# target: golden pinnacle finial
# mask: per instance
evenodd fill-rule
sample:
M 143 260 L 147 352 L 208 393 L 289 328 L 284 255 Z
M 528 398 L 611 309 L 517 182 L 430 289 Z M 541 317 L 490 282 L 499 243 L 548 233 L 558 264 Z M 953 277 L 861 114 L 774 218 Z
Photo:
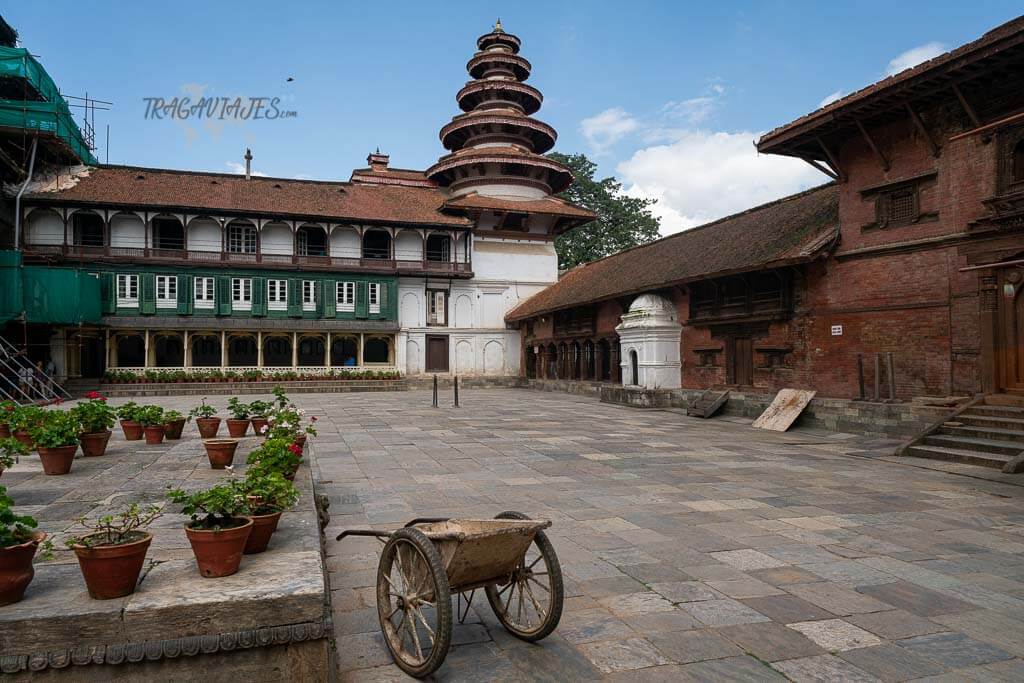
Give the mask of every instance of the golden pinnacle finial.
M 494 31 L 495 33 L 499 33 L 503 32 L 502 26 L 501 24 L 500 17 L 499 17 L 496 22 L 494 27 Z

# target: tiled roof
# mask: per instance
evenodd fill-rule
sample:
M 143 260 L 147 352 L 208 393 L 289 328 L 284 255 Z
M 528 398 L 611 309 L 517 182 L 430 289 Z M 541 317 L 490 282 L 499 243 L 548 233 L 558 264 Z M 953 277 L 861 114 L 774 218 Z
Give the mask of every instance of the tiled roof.
M 781 138 L 798 128 L 811 127 L 819 123 L 832 120 L 838 113 L 871 97 L 893 90 L 907 88 L 919 81 L 931 78 L 933 72 L 946 65 L 954 69 L 974 56 L 981 58 L 989 57 L 994 50 L 998 51 L 998 44 L 1005 41 L 1019 45 L 1024 38 L 1024 15 L 992 29 L 976 40 L 870 85 L 765 134 L 757 143 L 759 150 L 768 151 Z
M 349 182 L 380 184 L 390 184 L 426 187 L 437 187 L 437 183 L 427 178 L 423 171 L 394 168 L 389 167 L 384 170 L 376 170 L 372 168 L 364 168 L 354 169 Z
M 467 218 L 442 211 L 447 195 L 439 189 L 383 184 L 332 182 L 256 177 L 247 180 L 241 175 L 197 172 L 122 166 L 90 167 L 75 183 L 60 183 L 60 190 L 27 192 L 25 200 L 55 200 L 123 207 L 185 209 L 196 212 L 238 212 L 340 221 L 366 221 L 433 225 L 472 226 Z
M 563 275 L 558 282 L 533 296 L 508 313 L 506 320 L 521 320 L 557 310 L 730 273 L 745 272 L 812 260 L 830 247 L 838 234 L 838 190 L 834 184 L 827 184 L 795 195 L 580 266 Z
M 450 200 L 445 204 L 445 208 L 462 209 L 478 209 L 502 212 L 523 212 L 570 217 L 588 220 L 596 219 L 596 214 L 582 207 L 570 203 L 556 197 L 532 200 L 512 200 L 483 196 L 476 193 L 472 193 Z

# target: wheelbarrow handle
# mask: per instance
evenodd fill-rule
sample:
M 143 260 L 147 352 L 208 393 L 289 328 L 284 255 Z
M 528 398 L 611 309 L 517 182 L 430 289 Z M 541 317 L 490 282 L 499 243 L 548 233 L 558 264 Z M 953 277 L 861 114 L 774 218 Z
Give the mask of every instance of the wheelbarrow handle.
M 367 536 L 381 538 L 391 537 L 391 532 L 375 530 L 373 529 L 348 529 L 337 535 L 336 540 L 340 541 L 343 538 L 347 536 Z
M 420 524 L 435 523 L 446 522 L 450 520 L 450 518 L 433 517 L 422 517 L 420 518 L 416 518 L 405 524 L 406 528 L 414 526 Z

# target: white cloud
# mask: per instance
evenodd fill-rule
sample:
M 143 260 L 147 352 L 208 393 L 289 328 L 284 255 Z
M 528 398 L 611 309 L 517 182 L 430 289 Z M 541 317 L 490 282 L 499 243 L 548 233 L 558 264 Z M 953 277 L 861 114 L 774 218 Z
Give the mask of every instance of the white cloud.
M 237 174 L 245 174 L 245 165 L 241 163 L 232 161 L 228 161 L 224 164 L 229 170 L 229 172 Z M 268 176 L 268 174 L 264 172 L 256 170 L 251 170 L 251 176 Z
M 704 121 L 710 116 L 716 105 L 717 101 L 715 97 L 703 96 L 677 102 L 673 101 L 666 104 L 662 109 L 662 113 L 668 117 L 681 120 L 690 125 L 695 125 Z M 719 93 L 723 90 L 720 85 L 718 90 L 714 91 Z
M 910 49 L 898 55 L 889 62 L 886 72 L 886 76 L 891 76 L 905 70 L 913 67 L 946 52 L 948 50 L 947 46 L 942 43 L 933 41 Z
M 581 131 L 594 153 L 601 154 L 605 152 L 613 145 L 627 135 L 637 130 L 640 126 L 639 122 L 621 107 L 614 107 L 603 111 L 591 117 L 584 119 L 581 123 Z
M 800 160 L 775 155 L 758 155 L 752 143 L 761 134 L 756 132 L 718 132 L 694 129 L 675 131 L 673 142 L 638 149 L 629 159 L 618 164 L 617 173 L 629 195 L 658 199 L 653 211 L 661 220 L 661 234 L 672 234 L 726 216 L 825 182 L 829 179 Z
M 844 97 L 847 93 L 842 90 L 837 90 L 827 96 L 819 103 L 818 107 L 821 108 L 826 106 Z

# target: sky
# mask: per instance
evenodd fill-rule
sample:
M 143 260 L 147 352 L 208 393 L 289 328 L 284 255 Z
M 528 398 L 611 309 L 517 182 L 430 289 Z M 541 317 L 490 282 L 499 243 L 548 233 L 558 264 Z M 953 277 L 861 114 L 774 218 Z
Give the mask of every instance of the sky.
M 975 38 L 1021 13 L 1020 0 L 792 2 L 564 2 L 557 0 L 502 2 L 270 2 L 61 2 L 7 4 L 1 11 L 66 95 L 85 95 L 113 102 L 111 111 L 96 112 L 98 159 L 116 164 L 240 173 L 246 147 L 252 148 L 255 172 L 279 177 L 344 180 L 379 146 L 395 167 L 424 169 L 444 153 L 437 132 L 458 110 L 454 95 L 469 78 L 464 69 L 478 36 L 489 31 L 497 18 L 523 41 L 522 53 L 534 66 L 529 82 L 545 94 L 544 106 L 536 116 L 560 132 L 556 151 L 586 154 L 598 164 L 600 176 L 615 175 L 630 195 L 653 198 L 663 234 L 680 231 L 829 180 L 800 160 L 756 154 L 753 143 L 760 135 L 841 96 Z M 153 118 L 154 101 L 186 97 L 278 98 L 276 118 L 212 120 Z

